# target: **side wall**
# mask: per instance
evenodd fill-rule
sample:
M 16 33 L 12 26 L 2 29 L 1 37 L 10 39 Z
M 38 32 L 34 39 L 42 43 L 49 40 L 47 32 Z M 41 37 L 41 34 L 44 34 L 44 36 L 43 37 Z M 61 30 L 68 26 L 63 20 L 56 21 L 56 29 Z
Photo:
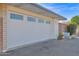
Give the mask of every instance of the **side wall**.
M 59 32 L 62 33 L 66 31 L 67 25 L 68 24 L 59 23 Z
M 2 10 L 0 10 L 0 51 L 1 53 L 3 46 L 2 48 L 3 44 L 3 19 L 2 14 Z M 1 9 L 1 8 L 0 7 L 0 9 Z
M 7 24 L 6 26 L 7 21 L 6 16 L 6 5 L 5 4 L 1 4 L 0 2 L 0 52 L 1 52 L 6 49 L 6 40 L 7 42 L 6 38 L 7 40 L 6 36 L 7 32 L 6 33 L 6 28 Z

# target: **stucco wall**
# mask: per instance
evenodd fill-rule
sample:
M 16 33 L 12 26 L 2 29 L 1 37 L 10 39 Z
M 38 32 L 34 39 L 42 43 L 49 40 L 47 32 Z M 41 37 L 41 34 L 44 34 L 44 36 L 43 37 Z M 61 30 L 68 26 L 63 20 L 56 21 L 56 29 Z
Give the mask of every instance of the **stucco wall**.
M 59 32 L 61 33 L 65 32 L 67 28 L 67 24 L 61 23 L 59 23 Z
M 0 52 L 4 52 L 2 51 L 6 49 L 6 42 L 7 44 L 6 40 L 7 42 L 6 38 L 7 40 L 7 34 L 6 36 L 7 32 L 7 16 L 6 18 L 7 14 L 6 16 L 7 12 L 7 8 L 6 4 L 0 3 Z
M 2 52 L 3 46 L 3 4 L 0 4 L 0 52 Z
M 4 18 L 0 17 L 0 51 L 1 53 L 3 46 L 2 48 L 3 44 L 3 19 Z

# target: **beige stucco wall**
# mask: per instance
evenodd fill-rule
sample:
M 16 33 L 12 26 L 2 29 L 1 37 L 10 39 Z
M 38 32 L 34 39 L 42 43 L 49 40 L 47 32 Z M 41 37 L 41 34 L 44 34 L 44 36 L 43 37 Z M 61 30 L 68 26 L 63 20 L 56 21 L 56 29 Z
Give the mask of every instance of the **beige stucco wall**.
M 7 16 L 6 18 L 7 14 L 7 5 L 3 3 L 0 3 L 0 52 L 4 52 L 2 51 L 6 50 L 7 37 Z
M 0 4 L 0 53 L 2 51 L 3 47 L 3 6 L 4 5 Z
M 3 23 L 3 19 L 4 18 L 0 17 L 0 53 L 1 51 L 3 47 L 2 48 L 3 44 L 3 26 L 2 21 Z
M 66 31 L 67 29 L 67 24 L 61 23 L 59 23 L 59 33 L 62 33 Z

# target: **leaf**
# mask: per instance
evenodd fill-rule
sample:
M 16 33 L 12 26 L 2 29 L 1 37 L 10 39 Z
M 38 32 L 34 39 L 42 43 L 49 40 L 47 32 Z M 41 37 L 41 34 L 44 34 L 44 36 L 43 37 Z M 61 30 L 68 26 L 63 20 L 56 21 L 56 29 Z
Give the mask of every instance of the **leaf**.
M 71 24 L 79 25 L 79 16 L 74 16 L 71 20 Z

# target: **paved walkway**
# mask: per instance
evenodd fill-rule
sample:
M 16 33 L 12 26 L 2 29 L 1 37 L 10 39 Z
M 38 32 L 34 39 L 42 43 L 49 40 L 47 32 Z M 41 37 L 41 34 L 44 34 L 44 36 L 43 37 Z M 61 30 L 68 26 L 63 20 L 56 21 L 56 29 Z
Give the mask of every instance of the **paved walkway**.
M 38 43 L 31 45 L 18 49 L 13 50 L 11 51 L 6 52 L 8 53 L 2 54 L 0 55 L 16 56 L 79 56 L 79 39 L 74 39 L 72 40 L 51 40 L 39 43 Z

